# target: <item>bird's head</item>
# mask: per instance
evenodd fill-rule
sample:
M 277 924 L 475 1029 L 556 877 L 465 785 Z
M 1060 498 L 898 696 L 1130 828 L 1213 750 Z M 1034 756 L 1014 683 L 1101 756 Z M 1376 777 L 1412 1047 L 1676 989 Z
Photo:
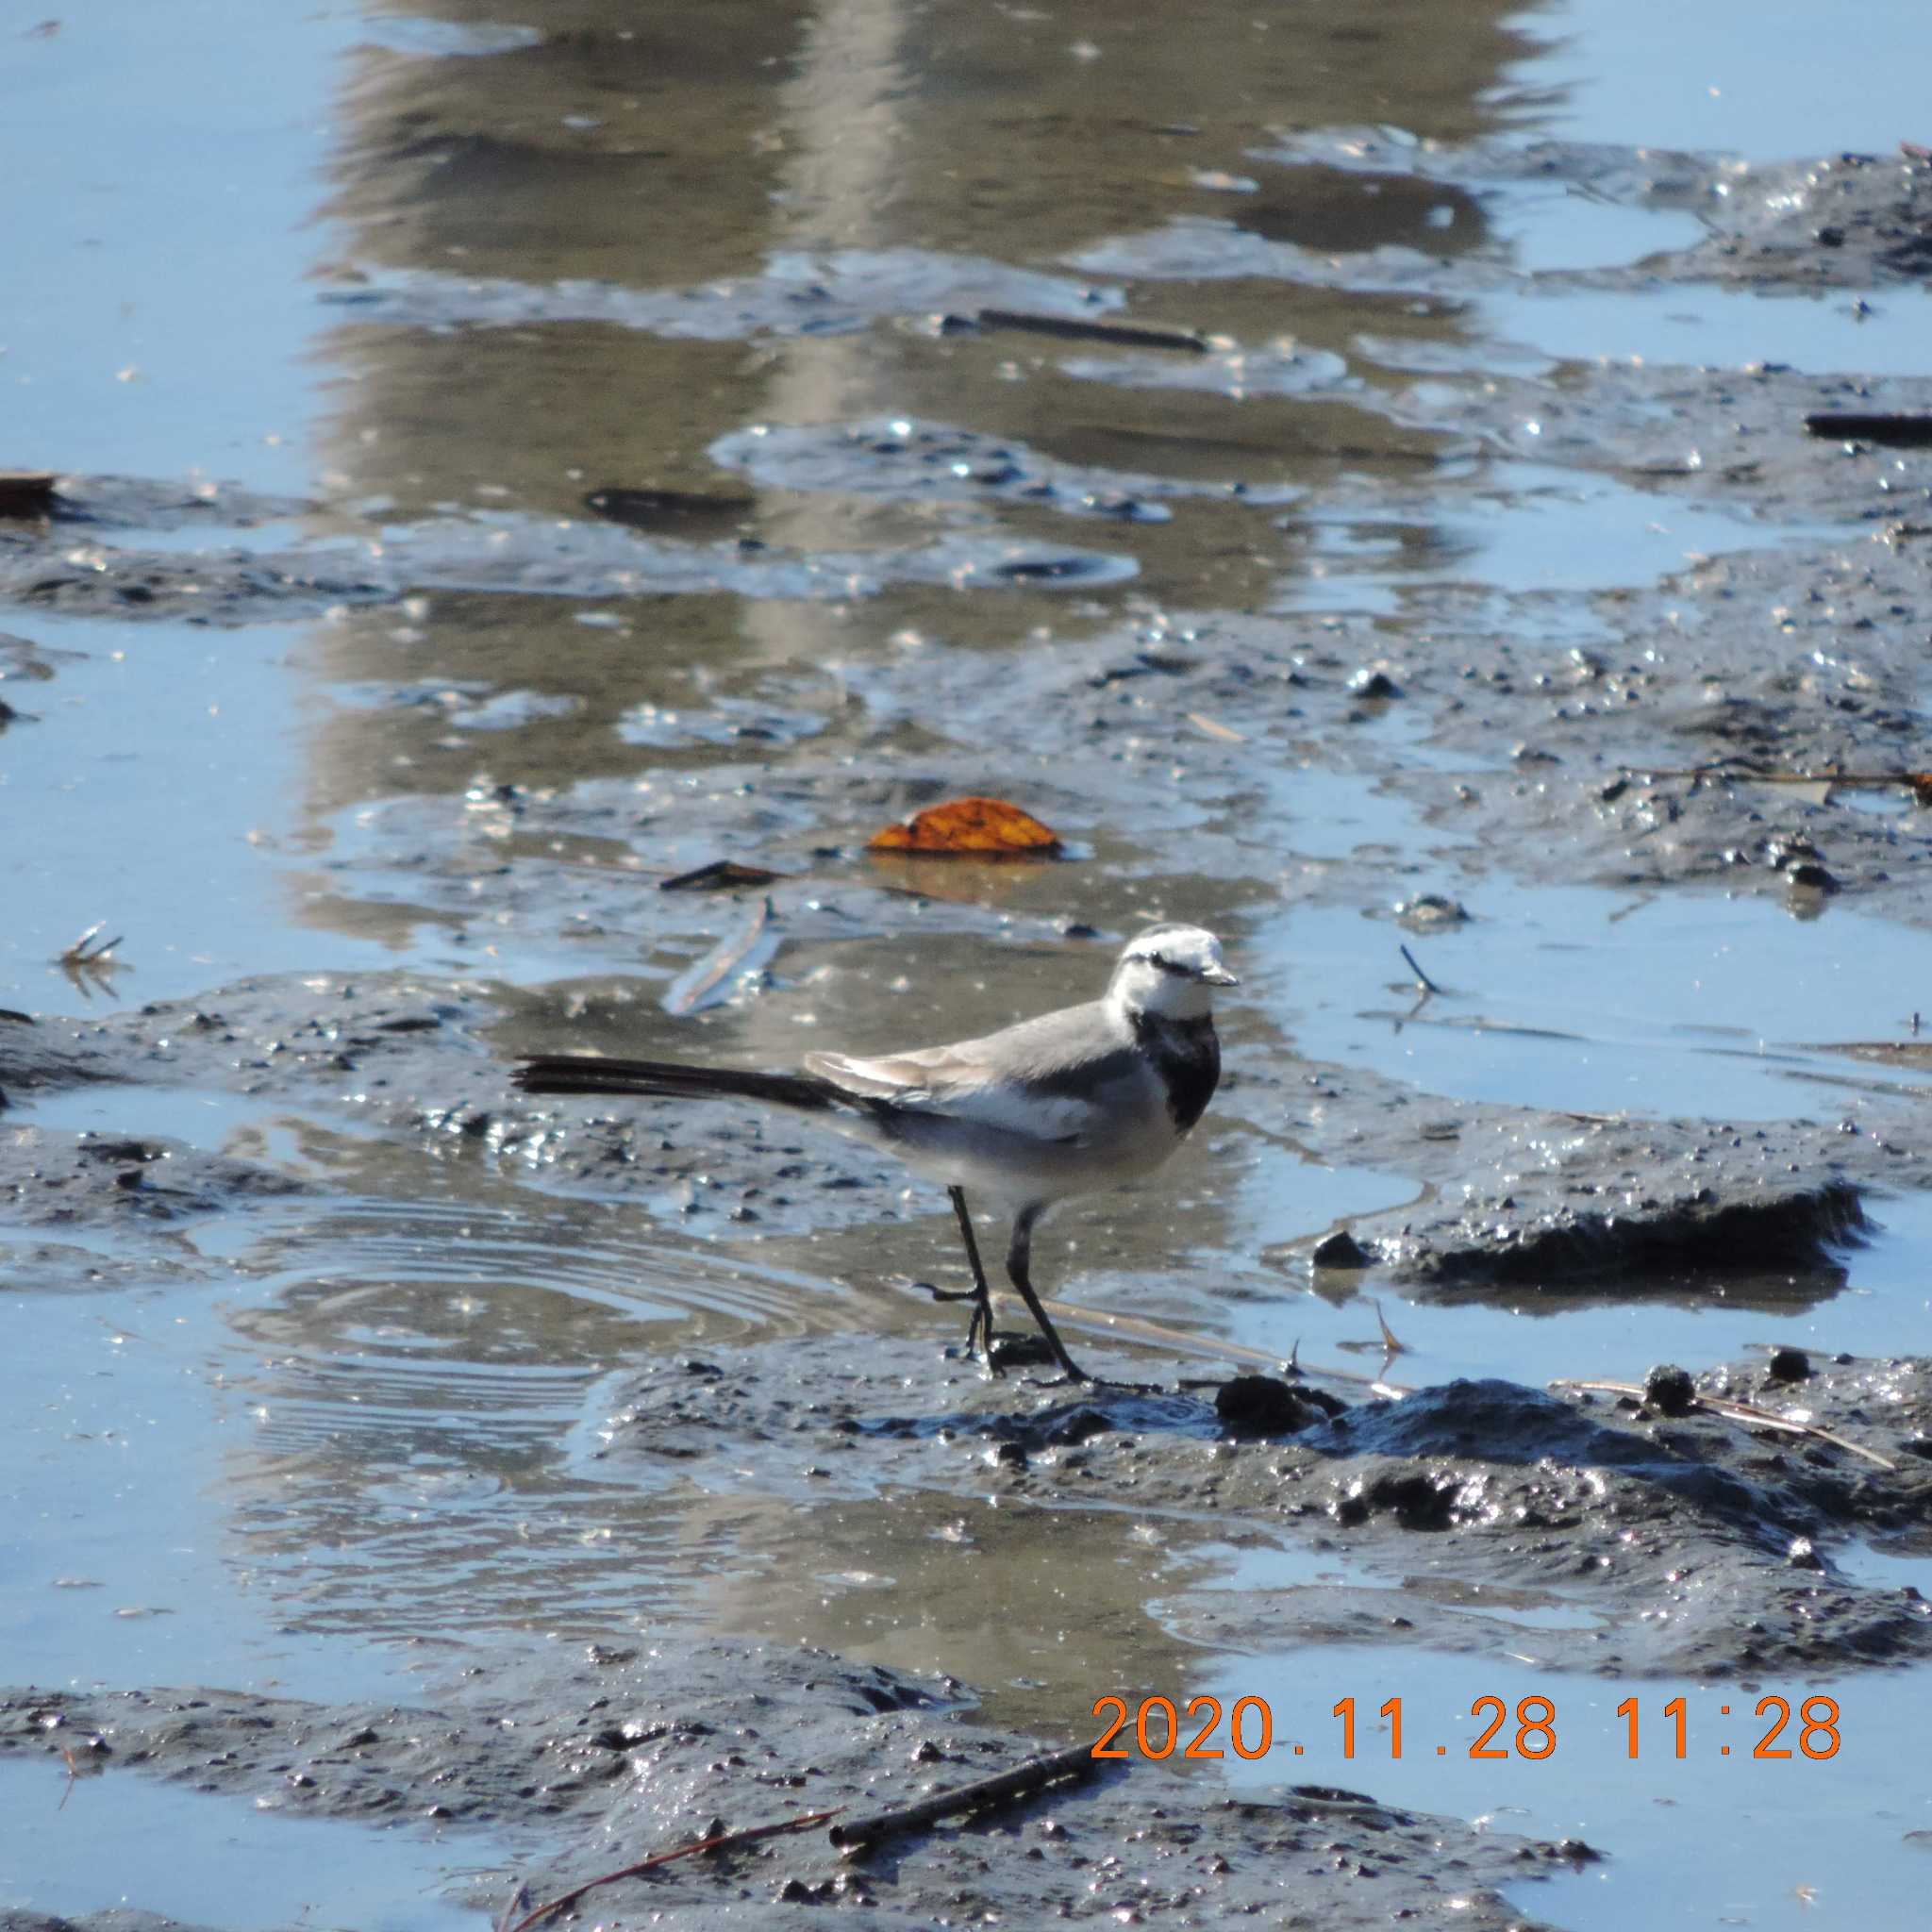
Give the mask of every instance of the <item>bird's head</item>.
M 1213 988 L 1238 986 L 1238 978 L 1224 966 L 1220 941 L 1212 932 L 1191 925 L 1162 924 L 1137 934 L 1121 954 L 1108 991 L 1109 1000 L 1129 1013 L 1142 1011 L 1175 1020 L 1201 1018 L 1210 1012 Z

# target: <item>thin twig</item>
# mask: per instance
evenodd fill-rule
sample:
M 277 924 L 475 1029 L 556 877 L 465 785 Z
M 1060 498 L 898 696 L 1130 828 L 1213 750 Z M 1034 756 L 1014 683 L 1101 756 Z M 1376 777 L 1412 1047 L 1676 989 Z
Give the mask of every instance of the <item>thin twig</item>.
M 120 935 L 104 941 L 99 939 L 105 921 L 89 927 L 54 962 L 84 998 L 92 999 L 94 991 L 112 992 L 115 974 L 125 969 L 125 963 L 114 950 L 123 942 Z
M 1082 1744 L 1030 1759 L 1004 1773 L 936 1793 L 921 1801 L 832 1827 L 829 1840 L 848 1857 L 856 1857 L 878 1840 L 956 1816 L 1015 1801 L 1058 1780 L 1082 1778 L 1091 1774 L 1095 1764 L 1091 1744 Z
M 1733 1398 L 1698 1394 L 1692 1396 L 1692 1407 L 1750 1426 L 1760 1426 L 1818 1441 L 1861 1457 L 1889 1472 L 1895 1472 L 1898 1465 L 1884 1456 L 1816 1424 L 1798 1421 Z M 1643 1385 L 1623 1381 L 1559 1378 L 1550 1383 L 1551 1389 L 1609 1392 L 1644 1400 L 1647 1392 Z
M 1406 1345 L 1399 1341 L 1388 1324 L 1378 1300 L 1372 1300 L 1370 1304 L 1376 1315 L 1384 1345 L 1391 1356 L 1406 1352 Z
M 105 964 L 123 941 L 121 935 L 103 941 L 97 939 L 106 922 L 97 922 L 79 936 L 58 958 L 56 963 L 69 970 L 99 967 Z
M 1430 995 L 1441 994 L 1441 991 L 1422 969 L 1406 944 L 1399 945 L 1399 950 L 1415 975 L 1425 994 Z
M 725 1851 L 779 1835 L 806 1830 L 837 1815 L 842 1807 L 833 1807 L 774 1824 L 718 1834 L 686 1843 L 591 1880 L 533 1908 L 506 1928 L 506 1932 L 528 1932 L 549 1916 L 570 1907 L 594 1890 L 627 1877 L 639 1875 L 678 1859 L 700 1854 Z

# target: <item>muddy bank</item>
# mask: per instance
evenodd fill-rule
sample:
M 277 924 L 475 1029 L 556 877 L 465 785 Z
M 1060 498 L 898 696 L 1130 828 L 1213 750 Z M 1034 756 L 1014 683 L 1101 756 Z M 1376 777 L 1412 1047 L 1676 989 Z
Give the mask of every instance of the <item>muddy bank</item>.
M 549 993 L 406 974 L 270 978 L 81 1022 L 10 1023 L 0 1034 L 0 1084 L 13 1095 L 11 1131 L 0 1139 L 0 1178 L 19 1224 L 38 1230 L 165 1222 L 282 1197 L 302 1185 L 287 1174 L 167 1135 L 75 1133 L 36 1126 L 34 1099 L 85 1083 L 226 1092 L 363 1130 L 399 1131 L 469 1151 L 529 1180 L 636 1199 L 704 1233 L 802 1234 L 884 1218 L 937 1221 L 941 1208 L 882 1155 L 808 1124 L 745 1108 L 531 1101 L 507 1088 L 508 1059 L 564 1037 L 578 1050 L 691 1052 L 690 1028 L 613 984 L 607 1002 L 580 982 Z M 1739 1124 L 1592 1117 L 1432 1098 L 1361 1069 L 1292 1063 L 1235 1068 L 1216 1112 L 1296 1140 L 1330 1158 L 1406 1176 L 1422 1189 L 1414 1205 L 1352 1221 L 1353 1253 L 1322 1247 L 1329 1231 L 1318 1224 L 1266 1256 L 1293 1280 L 1319 1269 L 1337 1286 L 1353 1271 L 1465 1292 L 1484 1288 L 1588 1293 L 1608 1279 L 1673 1295 L 1749 1272 L 1805 1277 L 1827 1294 L 1844 1278 L 1839 1252 L 1865 1232 L 1868 1191 L 1932 1184 L 1932 1148 L 1920 1148 L 1908 1095 L 1852 1095 L 1833 1119 Z M 816 974 L 850 981 L 843 997 L 858 1000 L 893 961 L 862 962 L 841 941 L 795 942 Z M 1071 956 L 1105 955 L 1090 941 L 1058 942 Z M 941 904 L 934 941 L 962 920 Z M 772 967 L 784 985 L 794 957 L 779 953 Z M 951 1266 L 943 1244 L 920 1269 Z M 130 1098 L 130 1122 L 150 1111 Z
M 475 1905 L 499 1911 L 521 1882 L 535 1902 L 678 1842 L 835 1807 L 870 1814 L 1003 1771 L 1033 1753 L 1037 1741 L 978 1724 L 958 1681 L 854 1665 L 821 1650 L 708 1641 L 524 1658 L 472 1672 L 434 1707 L 322 1707 L 208 1690 L 62 1693 L 16 1689 L 0 1698 L 0 1752 L 41 1755 L 58 1766 L 64 1747 L 92 1773 L 160 1775 L 288 1813 L 460 1830 L 483 1825 L 530 1849 L 515 1869 L 472 1889 Z M 965 1912 L 1024 1921 L 1160 1916 L 1181 1924 L 1227 1924 L 1289 1910 L 1328 1926 L 1365 1927 L 1401 1917 L 1499 1928 L 1532 1923 L 1494 1889 L 1568 1868 L 1587 1848 L 1538 1842 L 1380 1805 L 1370 1795 L 1289 1783 L 1260 1798 L 1230 1798 L 1214 1776 L 1175 1776 L 1141 1762 L 982 1815 L 890 1838 L 866 1857 L 843 1858 L 819 1827 L 710 1858 L 689 1859 L 591 1895 L 583 1908 L 604 1925 L 763 1924 L 824 1905 L 864 1905 L 879 1924 L 924 1926 Z
M 118 1907 L 77 1915 L 57 1917 L 24 1907 L 0 1907 L 0 1932 L 202 1932 L 202 1928 L 187 1925 L 175 1919 L 137 1908 Z
M 1452 848 L 1455 870 L 1490 877 L 1499 862 L 1526 883 L 1761 893 L 1809 918 L 1837 903 L 1920 924 L 1927 903 L 1921 877 L 1932 847 L 1909 778 L 1928 758 L 1923 665 L 1932 552 L 1892 524 L 1696 560 L 1657 587 L 1609 591 L 1437 592 L 1427 633 L 1394 642 L 1368 624 L 1333 619 L 1320 628 L 1233 613 L 1167 613 L 1159 623 L 1114 625 L 1095 639 L 1037 641 L 995 682 L 978 653 L 928 646 L 916 660 L 848 673 L 847 685 L 888 724 L 924 702 L 984 720 L 1019 771 L 1052 770 L 1039 799 L 1078 836 L 1108 823 L 1114 796 L 1152 784 L 1215 874 L 1238 877 L 1267 848 L 1297 858 L 1296 775 L 1308 772 L 1310 809 L 1319 808 L 1319 772 L 1364 772 L 1415 810 L 1421 845 Z M 1405 870 L 1374 854 L 1293 866 L 1296 901 L 1359 903 L 1379 872 L 1399 895 Z M 1840 457 L 1832 490 L 1871 489 L 1878 515 L 1897 520 L 1906 479 Z M 919 765 L 943 780 L 974 768 L 963 747 L 925 747 Z M 1575 435 L 1597 437 L 1607 414 L 1571 401 Z M 1918 458 L 1910 497 L 1924 505 L 1932 469 Z
M 574 981 L 551 991 L 380 974 L 265 978 L 131 1011 L 0 1027 L 0 1086 L 13 1096 L 9 1133 L 0 1137 L 0 1178 L 19 1224 L 35 1230 L 162 1223 L 283 1197 L 302 1185 L 288 1174 L 162 1133 L 79 1134 L 36 1125 L 35 1099 L 86 1084 L 228 1093 L 361 1131 L 399 1132 L 468 1152 L 526 1180 L 636 1200 L 702 1234 L 804 1234 L 885 1219 L 938 1222 L 943 1203 L 912 1189 L 890 1158 L 809 1124 L 740 1106 L 531 1101 L 507 1088 L 509 1060 L 564 1039 L 580 1051 L 703 1053 L 702 1030 L 638 999 L 634 985 Z M 1264 1257 L 1294 1282 L 1387 1278 L 1457 1291 L 1639 1292 L 1682 1295 L 1744 1274 L 1789 1275 L 1827 1295 L 1844 1280 L 1840 1252 L 1866 1233 L 1871 1192 L 1932 1185 L 1932 1146 L 1923 1141 L 1910 1091 L 1840 1094 L 1828 1119 L 1737 1124 L 1587 1116 L 1434 1097 L 1360 1068 L 1268 1060 L 1254 1052 L 1234 1062 L 1213 1120 L 1288 1136 L 1322 1158 L 1404 1176 L 1420 1190 L 1412 1205 L 1350 1221 L 1354 1249 L 1324 1246 L 1331 1231 L 1317 1223 Z M 829 927 L 824 902 L 773 922 L 774 998 L 808 971 L 821 996 L 860 1004 L 897 963 L 891 953 Z M 995 925 L 984 911 L 933 902 L 922 949 Z M 1105 970 L 1105 944 L 1058 939 L 1039 955 Z M 681 897 L 631 889 L 634 903 L 688 923 Z M 944 1244 L 903 1253 L 919 1273 L 952 1266 Z M 141 1124 L 156 1110 L 130 1097 L 126 1117 Z M 720 925 L 741 915 L 727 897 Z
M 1695 1389 L 1818 1423 L 1892 1466 L 1834 1444 L 1610 1395 L 1532 1391 L 1502 1381 L 1458 1382 L 1329 1414 L 1328 1394 L 1282 1392 L 1278 1414 L 1245 1426 L 1214 1384 L 1144 1385 L 1147 1361 L 1089 1347 L 1090 1367 L 1122 1383 L 1047 1390 L 1016 1374 L 995 1382 L 915 1344 L 816 1342 L 661 1360 L 623 1385 L 621 1406 L 599 1423 L 601 1463 L 643 1485 L 720 1494 L 885 1495 L 931 1489 L 999 1496 L 1002 1507 L 1125 1507 L 1283 1538 L 1369 1573 L 1362 1584 L 1182 1597 L 1178 1629 L 1219 1649 L 1287 1648 L 1299 1642 L 1394 1641 L 1497 1657 L 1521 1651 L 1525 1632 L 1506 1612 L 1511 1599 L 1566 1607 L 1572 1625 L 1534 1632 L 1540 1662 L 1601 1674 L 1719 1676 L 1907 1662 L 1932 1656 L 1932 1608 L 1912 1589 L 1886 1591 L 1851 1580 L 1839 1558 L 1874 1538 L 1919 1548 L 1932 1530 L 1932 1379 L 1923 1359 L 1736 1365 L 1705 1372 Z

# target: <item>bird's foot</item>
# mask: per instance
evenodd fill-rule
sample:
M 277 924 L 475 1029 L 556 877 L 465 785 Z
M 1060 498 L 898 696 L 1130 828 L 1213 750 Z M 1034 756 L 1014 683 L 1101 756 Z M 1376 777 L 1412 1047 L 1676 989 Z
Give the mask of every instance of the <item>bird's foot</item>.
M 1109 1386 L 1108 1378 L 1091 1374 L 1069 1362 L 1061 1374 L 1049 1379 L 1029 1381 L 1027 1386 L 1042 1390 L 1051 1390 L 1079 1387 L 1098 1388 Z
M 1050 1387 L 1089 1382 L 1095 1379 L 1063 1355 L 1057 1354 L 1043 1337 L 1036 1333 L 1001 1332 L 993 1341 L 992 1354 L 997 1367 L 1015 1369 L 1057 1369 L 1061 1373 L 1051 1382 L 1029 1381 L 1029 1387 Z
M 976 1303 L 961 1352 L 964 1358 L 979 1361 L 992 1378 L 1003 1378 L 1005 1365 L 997 1357 L 1005 1350 L 995 1347 L 991 1308 L 988 1297 L 977 1289 L 948 1290 L 922 1281 L 909 1284 L 927 1292 L 936 1303 Z

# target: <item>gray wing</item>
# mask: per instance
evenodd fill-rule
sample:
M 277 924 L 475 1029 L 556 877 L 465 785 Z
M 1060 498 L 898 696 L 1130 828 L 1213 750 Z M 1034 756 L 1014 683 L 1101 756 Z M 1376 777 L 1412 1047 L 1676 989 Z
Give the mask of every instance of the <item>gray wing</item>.
M 1109 1120 L 1108 1099 L 1118 1100 L 1123 1083 L 1138 1083 L 1145 1073 L 1132 1043 L 1109 1020 L 1105 1005 L 1097 1002 L 1035 1018 L 983 1038 L 872 1058 L 814 1052 L 803 1060 L 807 1069 L 852 1094 L 889 1101 L 908 1110 L 936 1114 L 1046 1141 L 1082 1140 Z

